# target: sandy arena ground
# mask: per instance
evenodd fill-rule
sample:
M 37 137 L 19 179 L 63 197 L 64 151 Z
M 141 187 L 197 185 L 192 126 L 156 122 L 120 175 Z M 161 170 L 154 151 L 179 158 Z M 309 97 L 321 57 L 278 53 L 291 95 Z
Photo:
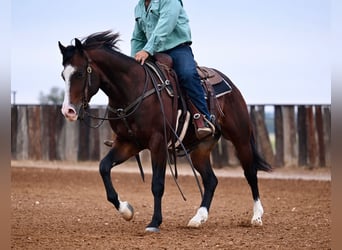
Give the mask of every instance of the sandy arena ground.
M 253 204 L 249 187 L 240 168 L 214 170 L 219 180 L 207 222 L 197 230 L 185 227 L 195 213 L 200 203 L 200 194 L 190 168 L 182 165 L 180 169 L 179 183 L 187 199 L 183 200 L 172 178 L 168 174 L 163 202 L 163 222 L 160 233 L 145 233 L 144 230 L 151 218 L 153 210 L 153 197 L 150 190 L 151 177 L 149 166 L 145 166 L 146 179 L 143 183 L 135 165 L 120 166 L 112 171 L 112 179 L 121 199 L 129 201 L 135 209 L 135 215 L 132 221 L 126 222 L 106 199 L 103 184 L 97 169 L 97 163 L 70 163 L 20 162 L 12 161 L 11 192 L 11 249 L 223 249 L 331 249 L 331 184 L 330 169 L 307 170 L 296 168 L 279 169 L 270 174 L 260 172 L 259 184 L 261 196 L 265 212 L 263 218 L 264 225 L 260 227 L 250 226 Z

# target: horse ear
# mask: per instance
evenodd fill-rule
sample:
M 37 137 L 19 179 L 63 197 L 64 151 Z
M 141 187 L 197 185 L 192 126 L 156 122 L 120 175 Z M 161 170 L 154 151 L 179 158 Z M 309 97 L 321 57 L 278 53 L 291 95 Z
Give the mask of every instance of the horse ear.
M 83 46 L 80 40 L 76 38 L 75 39 L 75 47 L 80 51 L 78 52 L 83 53 Z
M 67 48 L 63 46 L 60 42 L 61 41 L 58 41 L 58 45 L 60 50 L 63 55 L 64 53 L 66 49 Z

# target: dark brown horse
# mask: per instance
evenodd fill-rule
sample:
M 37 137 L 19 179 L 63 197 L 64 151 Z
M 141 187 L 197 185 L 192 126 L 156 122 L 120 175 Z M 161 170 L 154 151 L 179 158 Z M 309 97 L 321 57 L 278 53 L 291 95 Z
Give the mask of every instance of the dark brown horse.
M 124 219 L 129 220 L 133 218 L 133 208 L 128 202 L 120 200 L 111 180 L 111 169 L 145 149 L 150 150 L 153 174 L 152 179 L 152 191 L 154 198 L 154 211 L 151 222 L 146 226 L 146 231 L 159 231 L 159 227 L 162 222 L 161 202 L 164 191 L 165 174 L 168 157 L 167 142 L 173 140 L 173 132 L 176 120 L 176 110 L 173 108 L 179 94 L 175 89 L 175 97 L 171 97 L 161 83 L 156 90 L 146 67 L 139 64 L 134 59 L 119 52 L 117 46 L 118 35 L 108 31 L 92 34 L 82 41 L 75 39 L 75 44 L 65 47 L 59 42 L 59 47 L 63 57 L 63 69 L 62 76 L 65 82 L 65 96 L 62 111 L 63 115 L 70 121 L 76 121 L 86 109 L 91 98 L 101 89 L 108 97 L 108 118 L 112 129 L 115 135 L 114 142 L 107 155 L 101 160 L 99 169 L 105 188 L 108 199 L 122 215 Z M 265 162 L 256 150 L 251 122 L 245 101 L 237 88 L 233 84 L 231 93 L 219 97 L 216 113 L 217 123 L 219 129 L 214 136 L 201 141 L 191 148 L 190 157 L 195 168 L 201 176 L 204 188 L 202 201 L 196 214 L 188 223 L 188 227 L 198 227 L 206 221 L 216 186 L 218 182 L 210 162 L 210 153 L 220 135 L 229 140 L 234 144 L 246 178 L 251 188 L 254 204 L 251 223 L 255 225 L 262 225 L 263 208 L 259 198 L 257 170 L 271 171 L 271 167 Z M 196 141 L 194 130 L 190 128 L 183 141 Z M 228 78 L 222 74 L 223 78 L 230 82 Z

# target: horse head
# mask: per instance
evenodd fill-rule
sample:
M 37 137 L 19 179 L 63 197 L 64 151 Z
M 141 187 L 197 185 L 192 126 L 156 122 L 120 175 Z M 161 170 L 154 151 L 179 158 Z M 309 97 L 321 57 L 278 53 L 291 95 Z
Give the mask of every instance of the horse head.
M 63 46 L 59 41 L 58 43 L 60 51 L 63 57 L 63 63 L 64 68 L 61 75 L 65 82 L 65 95 L 61 111 L 67 120 L 74 121 L 79 118 L 82 111 L 86 109 L 92 96 L 96 94 L 99 89 L 100 83 L 100 78 L 92 66 L 92 62 L 83 46 L 81 41 L 76 38 L 75 41 L 75 45 Z

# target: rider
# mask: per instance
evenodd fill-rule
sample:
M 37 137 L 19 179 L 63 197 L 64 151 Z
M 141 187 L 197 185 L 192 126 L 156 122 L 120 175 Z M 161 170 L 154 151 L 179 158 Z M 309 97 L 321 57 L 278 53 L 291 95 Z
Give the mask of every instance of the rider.
M 211 117 L 207 107 L 203 89 L 201 85 L 201 81 L 196 68 L 196 64 L 191 47 L 191 34 L 188 17 L 185 11 L 181 0 L 140 0 L 135 8 L 135 25 L 131 41 L 131 55 L 142 65 L 149 56 L 153 56 L 157 52 L 167 53 L 173 60 L 173 67 L 178 77 L 181 86 L 186 92 L 200 113 L 205 117 L 204 123 L 197 123 L 197 135 L 203 137 L 213 133 L 213 127 L 209 121 Z M 197 114 L 196 118 L 201 117 Z

